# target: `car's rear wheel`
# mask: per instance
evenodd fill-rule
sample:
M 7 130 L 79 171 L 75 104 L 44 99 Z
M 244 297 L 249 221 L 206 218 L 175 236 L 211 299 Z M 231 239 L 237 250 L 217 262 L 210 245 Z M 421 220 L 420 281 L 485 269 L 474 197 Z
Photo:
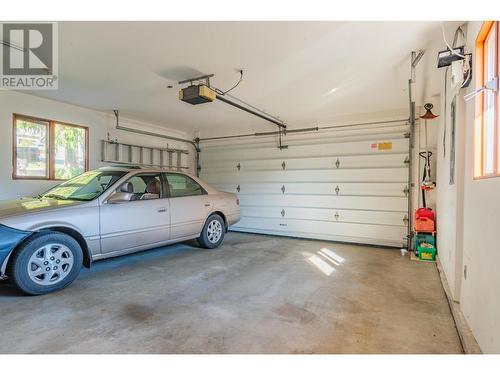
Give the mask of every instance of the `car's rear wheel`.
M 198 240 L 201 246 L 205 248 L 212 249 L 218 247 L 222 242 L 224 238 L 225 230 L 225 226 L 224 221 L 221 216 L 217 214 L 214 214 L 209 216 L 204 226 L 201 234 Z
M 83 259 L 82 249 L 77 241 L 68 235 L 57 232 L 47 231 L 34 234 L 26 240 L 16 249 L 12 259 L 9 262 L 8 274 L 13 283 L 24 292 L 31 295 L 40 295 L 56 291 L 64 288 L 73 282 L 79 274 L 82 265 Z

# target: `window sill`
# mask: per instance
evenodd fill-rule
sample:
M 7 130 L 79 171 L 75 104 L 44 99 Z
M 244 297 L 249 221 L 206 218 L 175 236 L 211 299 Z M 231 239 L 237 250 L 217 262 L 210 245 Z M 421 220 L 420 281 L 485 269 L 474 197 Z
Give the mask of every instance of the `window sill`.
M 27 180 L 42 181 L 46 181 L 63 182 L 69 180 L 67 179 L 52 179 L 47 177 L 23 176 L 13 176 L 12 179 L 15 180 Z
M 496 178 L 500 177 L 500 173 L 496 173 L 494 174 L 490 174 L 479 176 L 474 177 L 473 180 L 483 180 L 487 179 Z

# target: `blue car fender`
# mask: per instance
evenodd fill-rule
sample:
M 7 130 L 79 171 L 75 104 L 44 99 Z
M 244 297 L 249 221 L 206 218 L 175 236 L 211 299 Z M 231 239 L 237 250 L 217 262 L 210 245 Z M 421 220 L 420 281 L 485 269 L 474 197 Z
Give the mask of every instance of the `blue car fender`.
M 5 271 L 5 262 L 16 247 L 20 243 L 34 232 L 20 230 L 13 228 L 0 224 L 0 277 Z

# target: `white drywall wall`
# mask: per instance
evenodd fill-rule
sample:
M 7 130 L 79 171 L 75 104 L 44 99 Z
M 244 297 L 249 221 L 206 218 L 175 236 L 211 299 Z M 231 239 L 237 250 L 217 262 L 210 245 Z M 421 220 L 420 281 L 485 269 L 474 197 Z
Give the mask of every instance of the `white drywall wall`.
M 46 190 L 57 183 L 53 181 L 25 180 L 12 180 L 12 137 L 13 113 L 49 119 L 86 126 L 89 128 L 89 166 L 91 170 L 104 165 L 101 161 L 101 140 L 106 139 L 109 131 L 111 139 L 140 145 L 162 147 L 166 146 L 189 150 L 188 161 L 190 172 L 194 172 L 194 150 L 190 145 L 165 139 L 115 130 L 115 118 L 112 112 L 108 113 L 93 110 L 17 92 L 7 91 L 0 91 L 0 200 L 32 195 Z M 189 139 L 193 136 L 153 125 L 125 119 L 121 119 L 120 124 L 131 128 L 135 128 L 157 133 Z
M 438 231 L 438 248 L 439 256 L 454 298 L 459 301 L 463 313 L 482 351 L 486 353 L 500 353 L 500 273 L 498 269 L 500 262 L 500 247 L 498 231 L 500 220 L 500 177 L 477 180 L 473 179 L 475 101 L 464 102 L 463 95 L 475 90 L 474 76 L 468 89 L 463 89 L 457 97 L 456 150 L 456 166 L 455 185 L 449 185 L 450 120 L 449 116 L 451 95 L 447 96 L 447 137 L 446 146 L 447 154 L 443 158 L 443 121 L 440 121 L 438 140 L 438 176 L 437 199 Z M 474 54 L 475 41 L 483 22 L 468 22 L 466 29 L 468 46 Z M 444 101 L 444 87 L 441 97 Z M 465 276 L 464 267 L 468 270 Z
M 499 226 L 500 220 L 500 178 L 473 180 L 475 104 L 473 100 L 466 103 L 465 112 L 465 176 L 463 220 L 464 218 L 463 237 L 464 267 L 467 266 L 467 277 L 462 280 L 461 300 L 462 310 L 483 352 L 488 353 L 500 353 L 500 274 L 499 270 L 500 258 Z M 481 26 L 481 22 L 470 22 L 467 33 L 469 46 L 474 47 L 476 38 Z M 466 93 L 472 92 L 475 88 L 474 79 Z
M 463 200 L 464 178 L 465 112 L 465 104 L 461 95 L 450 88 L 450 80 L 451 70 L 446 74 L 443 68 L 443 86 L 441 96 L 441 104 L 440 117 L 438 123 L 438 137 L 436 158 L 437 164 L 437 181 L 436 196 L 438 217 L 437 226 L 437 245 L 441 262 L 454 300 L 459 301 L 460 296 L 462 261 Z M 452 157 L 452 123 L 451 104 L 455 96 L 456 111 L 455 122 L 455 159 L 454 184 L 450 178 L 451 174 L 450 165 Z M 446 75 L 446 83 L 444 80 Z

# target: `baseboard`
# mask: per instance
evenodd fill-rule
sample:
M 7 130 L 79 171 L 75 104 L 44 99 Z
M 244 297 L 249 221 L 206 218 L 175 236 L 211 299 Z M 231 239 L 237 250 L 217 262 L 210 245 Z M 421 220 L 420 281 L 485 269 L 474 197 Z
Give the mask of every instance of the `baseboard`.
M 448 302 L 463 349 L 465 354 L 483 354 L 462 312 L 460 308 L 460 303 L 453 300 L 452 295 L 438 255 L 436 258 L 436 262 L 442 285 L 446 295 Z

